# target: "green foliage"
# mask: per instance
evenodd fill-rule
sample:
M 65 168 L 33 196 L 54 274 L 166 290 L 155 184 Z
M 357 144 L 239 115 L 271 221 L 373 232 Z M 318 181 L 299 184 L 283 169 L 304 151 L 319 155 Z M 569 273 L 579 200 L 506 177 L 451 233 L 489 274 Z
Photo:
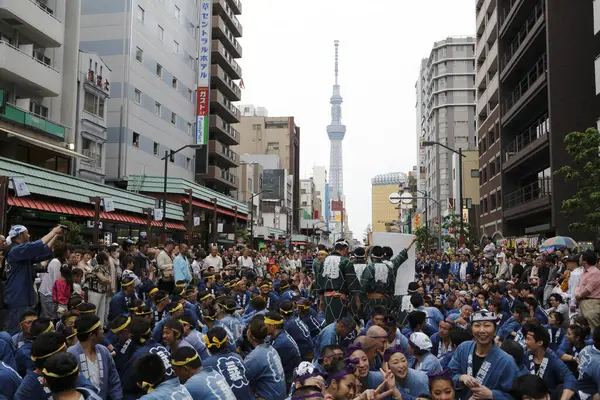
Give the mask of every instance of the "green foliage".
M 562 202 L 562 210 L 565 215 L 576 215 L 582 217 L 581 221 L 570 222 L 569 229 L 573 231 L 592 233 L 596 234 L 600 225 L 600 157 L 599 153 L 600 145 L 600 132 L 594 128 L 589 128 L 584 132 L 573 132 L 568 134 L 564 140 L 567 152 L 573 157 L 573 163 L 562 167 L 554 173 L 563 175 L 566 182 L 575 182 L 577 190 L 574 196 Z
M 61 217 L 60 224 L 67 226 L 70 230 L 64 239 L 67 244 L 76 246 L 80 246 L 84 244 L 84 241 L 82 233 L 84 227 L 83 225 L 69 220 L 65 217 Z
M 438 235 L 430 230 L 428 234 L 425 226 L 419 226 L 412 232 L 416 237 L 416 241 L 417 249 L 424 250 L 426 241 L 427 239 L 429 243 L 429 249 L 437 248 L 438 242 Z
M 443 235 L 442 239 L 452 247 L 458 247 L 461 233 L 465 239 L 465 243 L 469 243 L 471 239 L 470 225 L 465 221 L 463 224 L 463 228 L 461 231 L 461 226 L 460 219 L 459 215 L 451 214 L 442 220 L 442 229 L 448 229 L 449 233 L 448 235 Z

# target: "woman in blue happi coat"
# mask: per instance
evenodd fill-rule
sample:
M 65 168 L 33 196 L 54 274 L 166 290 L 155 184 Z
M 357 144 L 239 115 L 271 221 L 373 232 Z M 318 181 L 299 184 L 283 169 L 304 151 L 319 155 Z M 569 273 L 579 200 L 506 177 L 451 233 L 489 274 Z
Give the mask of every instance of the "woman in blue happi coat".
M 79 365 L 80 373 L 92 382 L 99 390 L 100 397 L 105 400 L 120 400 L 123 396 L 121 383 L 112 357 L 108 349 L 101 344 L 103 333 L 103 329 L 99 318 L 94 315 L 88 315 L 79 318 L 76 323 L 78 343 L 67 350 L 77 358 Z
M 281 399 L 285 398 L 287 389 L 285 379 L 285 374 L 280 357 L 276 349 L 265 341 L 268 335 L 268 328 L 265 323 L 265 318 L 262 316 L 256 316 L 249 324 L 247 335 L 249 341 L 254 348 L 246 358 L 244 364 L 251 389 L 257 398 L 268 399 Z
M 190 343 L 186 341 L 183 335 L 183 324 L 177 319 L 172 318 L 163 326 L 162 343 L 167 349 L 171 354 L 175 349 L 183 347 L 187 347 L 194 348 Z
M 64 335 L 56 332 L 48 332 L 40 335 L 36 338 L 32 346 L 31 353 L 31 357 L 35 365 L 35 369 L 27 372 L 15 394 L 14 400 L 49 400 L 53 399 L 52 393 L 48 387 L 44 385 L 44 376 L 43 372 L 46 362 L 52 356 L 56 354 L 65 353 L 67 349 L 65 341 Z M 77 387 L 85 387 L 98 395 L 98 390 L 84 375 L 79 375 L 77 382 Z
M 204 318 L 205 324 L 202 331 L 205 334 L 211 329 L 215 327 L 222 327 L 226 333 L 228 338 L 227 345 L 230 352 L 236 352 L 237 344 L 233 332 L 230 331 L 226 324 L 222 323 L 218 318 L 219 313 L 216 306 L 210 305 L 210 306 L 202 310 Z
M 290 301 L 284 301 L 280 303 L 280 312 L 284 319 L 284 329 L 293 339 L 299 348 L 302 359 L 306 361 L 312 361 L 314 357 L 314 346 L 309 329 L 300 318 L 294 316 L 294 304 Z
M 203 367 L 201 359 L 195 350 L 186 347 L 178 349 L 171 354 L 171 364 L 179 380 L 186 388 L 192 397 L 192 399 L 213 400 L 235 400 L 236 398 L 228 383 L 220 373 L 209 367 Z
M 237 309 L 240 310 L 240 313 L 243 313 L 250 303 L 251 295 L 251 291 L 247 290 L 246 281 L 243 277 L 233 287 L 233 296 L 235 300 L 237 305 Z
M 529 311 L 525 305 L 519 303 L 514 306 L 513 314 L 497 331 L 496 335 L 499 341 L 503 341 L 513 332 L 519 331 L 521 329 L 521 325 L 529 315 Z
M 553 311 L 548 314 L 548 324 L 544 325 L 550 337 L 549 348 L 556 352 L 566 334 L 566 329 L 562 328 L 563 322 L 563 315 L 559 312 Z
M 560 358 L 569 368 L 574 374 L 578 374 L 579 353 L 586 347 L 586 338 L 590 328 L 573 324 L 568 328 L 567 333 L 561 344 L 557 350 L 556 353 Z
M 237 399 L 246 400 L 254 400 L 255 396 L 250 391 L 250 384 L 247 375 L 247 370 L 240 355 L 230 349 L 228 345 L 228 337 L 227 333 L 223 327 L 214 327 L 209 330 L 204 337 L 205 342 L 211 356 L 202 362 L 205 367 L 210 367 L 220 373 L 225 378 Z
M 432 347 L 431 341 L 427 335 L 421 332 L 414 332 L 409 339 L 409 352 L 414 358 L 411 363 L 411 368 L 412 368 L 418 371 L 422 371 L 426 373 L 434 373 L 441 372 L 442 368 L 438 359 L 430 351 Z
M 593 333 L 593 339 L 594 343 L 585 347 L 580 354 L 579 371 L 580 371 L 578 383 L 579 383 L 579 392 L 591 396 L 600 392 L 600 327 L 596 327 Z
M 228 328 L 231 333 L 236 344 L 241 343 L 242 339 L 243 331 L 242 320 L 237 318 L 235 315 L 236 314 L 237 304 L 233 298 L 226 298 L 223 302 L 222 307 L 222 311 L 219 316 L 219 321 Z
M 538 302 L 535 298 L 531 297 L 527 297 L 523 300 L 526 307 L 528 307 L 529 312 L 529 316 L 539 322 L 543 325 L 548 323 L 548 316 L 545 310 L 539 306 Z
M 133 384 L 141 387 L 145 393 L 139 400 L 162 400 L 166 399 L 175 400 L 193 400 L 187 389 L 181 384 L 177 378 L 171 379 L 167 377 L 166 370 L 172 370 L 169 358 L 165 359 L 161 355 L 151 353 L 140 356 L 133 364 Z
M 128 400 L 137 399 L 146 392 L 137 386 L 134 376 L 134 363 L 143 356 L 149 354 L 157 355 L 162 359 L 165 364 L 165 370 L 164 374 L 166 380 L 177 379 L 170 365 L 169 356 L 167 349 L 152 338 L 152 333 L 150 329 L 150 324 L 145 320 L 134 318 L 130 323 L 128 327 L 131 337 L 131 341 L 129 345 L 133 347 L 131 355 L 120 374 L 123 392 L 123 399 Z
M 463 390 L 456 396 L 466 400 L 476 393 L 478 398 L 483 398 L 499 400 L 503 399 L 510 400 L 509 392 L 514 381 L 518 376 L 518 368 L 513 358 L 498 347 L 495 343 L 497 315 L 486 310 L 482 310 L 471 315 L 471 324 L 473 335 L 475 340 L 462 343 L 455 351 L 449 366 L 453 373 L 453 381 L 455 386 Z
M 578 387 L 577 381 L 575 377 L 568 368 L 551 349 L 548 348 L 550 340 L 548 332 L 542 325 L 536 322 L 524 325 L 523 330 L 528 352 L 528 356 L 525 362 L 530 374 L 536 375 L 540 377 L 546 382 L 552 398 L 570 399 L 577 393 Z
M 270 311 L 265 318 L 264 322 L 267 328 L 269 337 L 268 342 L 276 349 L 282 364 L 284 370 L 286 381 L 286 385 L 289 386 L 293 381 L 293 373 L 295 369 L 300 363 L 302 359 L 299 348 L 294 340 L 284 328 L 284 319 L 277 311 Z
M 362 390 L 371 389 L 375 389 L 382 383 L 384 378 L 379 371 L 370 371 L 370 366 L 367 354 L 361 343 L 356 343 L 349 346 L 348 347 L 345 354 L 345 358 L 352 361 L 356 367 L 356 374 L 361 383 Z
M 76 359 L 72 354 L 66 353 L 61 353 L 52 356 L 48 359 L 43 370 L 43 374 L 45 385 L 55 397 L 61 396 L 61 398 L 75 398 L 87 400 L 101 400 L 102 398 L 93 391 L 85 387 L 80 387 L 78 383 L 80 372 L 79 366 Z
M 407 400 L 414 400 L 419 395 L 428 393 L 428 383 L 427 374 L 422 371 L 417 371 L 409 367 L 408 356 L 404 349 L 397 345 L 386 349 L 384 356 L 384 369 L 391 372 L 394 377 L 396 387 L 402 395 L 402 399 Z

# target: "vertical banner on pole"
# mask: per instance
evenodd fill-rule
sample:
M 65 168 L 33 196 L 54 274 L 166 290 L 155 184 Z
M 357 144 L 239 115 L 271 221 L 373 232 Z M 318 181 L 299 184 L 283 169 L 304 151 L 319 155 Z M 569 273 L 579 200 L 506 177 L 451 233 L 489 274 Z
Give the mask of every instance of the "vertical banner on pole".
M 209 118 L 210 71 L 211 65 L 211 36 L 212 28 L 211 24 L 212 18 L 212 0 L 200 0 L 200 6 L 199 25 L 198 72 L 197 103 L 196 128 L 196 144 L 204 145 L 208 144 Z

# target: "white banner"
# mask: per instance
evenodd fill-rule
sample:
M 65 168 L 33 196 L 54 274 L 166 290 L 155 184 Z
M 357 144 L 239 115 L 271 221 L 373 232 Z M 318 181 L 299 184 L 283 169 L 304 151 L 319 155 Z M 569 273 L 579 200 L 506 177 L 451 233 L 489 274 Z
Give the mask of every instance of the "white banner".
M 407 293 L 408 284 L 414 281 L 416 256 L 414 244 L 408 252 L 408 259 L 400 266 L 398 270 L 395 288 L 395 295 L 406 295 Z M 388 246 L 392 248 L 395 256 L 402 250 L 406 248 L 414 235 L 391 232 L 373 232 L 373 245 Z

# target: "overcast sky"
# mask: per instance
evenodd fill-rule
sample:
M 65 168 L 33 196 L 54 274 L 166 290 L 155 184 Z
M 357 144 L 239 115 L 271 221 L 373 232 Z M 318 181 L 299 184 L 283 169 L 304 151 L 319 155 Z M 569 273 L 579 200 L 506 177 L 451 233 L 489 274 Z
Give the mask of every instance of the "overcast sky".
M 371 178 L 377 174 L 400 171 L 408 173 L 416 163 L 416 135 L 415 86 L 421 58 L 428 56 L 434 42 L 452 35 L 473 35 L 475 30 L 475 0 L 243 0 L 243 14 L 240 18 L 244 30 L 242 39 L 243 57 L 240 61 L 245 85 L 241 103 L 267 107 L 270 116 L 294 116 L 301 129 L 301 178 L 311 177 L 313 165 L 325 165 L 329 170 L 329 142 L 325 128 L 330 122 L 330 100 L 334 76 L 334 40 L 340 40 L 340 85 L 344 100 L 342 118 L 347 129 L 344 141 L 344 189 L 350 226 L 356 238 L 361 239 L 364 230 L 371 221 Z

